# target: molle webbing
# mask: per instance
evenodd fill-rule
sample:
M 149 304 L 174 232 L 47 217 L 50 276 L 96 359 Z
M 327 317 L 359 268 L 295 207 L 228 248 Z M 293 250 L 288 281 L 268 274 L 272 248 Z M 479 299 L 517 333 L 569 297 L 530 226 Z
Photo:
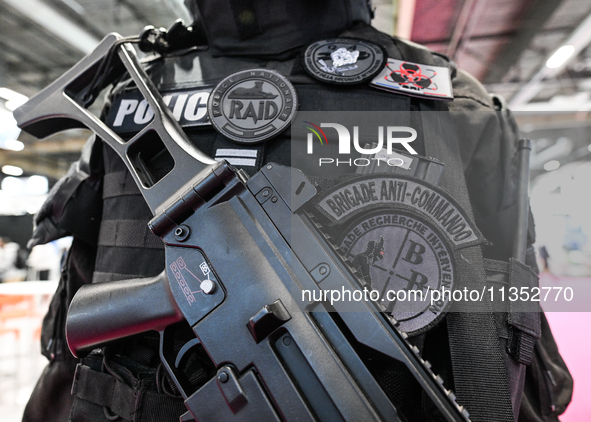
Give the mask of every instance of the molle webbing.
M 513 422 L 514 418 L 505 364 L 501 355 L 502 351 L 497 332 L 495 319 L 489 299 L 485 294 L 483 301 L 475 303 L 468 301 L 455 303 L 447 317 L 447 322 L 455 389 L 459 404 L 467 407 L 473 421 L 480 422 L 489 421 L 494 414 L 494 421 Z M 455 130 L 445 106 L 437 103 L 433 108 L 422 100 L 421 105 L 423 132 L 426 140 L 425 145 L 427 155 L 436 157 L 446 164 L 440 185 L 456 198 L 472 220 L 473 215 L 457 141 L 454 137 Z M 458 264 L 460 271 L 459 287 L 482 289 L 486 282 L 482 251 L 480 245 L 461 249 Z
M 103 191 L 103 214 L 99 235 L 97 256 L 93 282 L 101 282 L 153 276 L 161 272 L 164 266 L 163 244 L 161 239 L 152 233 L 147 226 L 147 222 L 151 217 L 151 213 L 131 176 L 122 161 L 110 147 L 106 146 L 103 149 L 105 171 Z
M 164 245 L 161 239 L 152 233 L 148 227 L 146 220 L 103 220 L 100 231 L 99 238 L 99 246 L 125 247 L 138 248 L 163 249 Z

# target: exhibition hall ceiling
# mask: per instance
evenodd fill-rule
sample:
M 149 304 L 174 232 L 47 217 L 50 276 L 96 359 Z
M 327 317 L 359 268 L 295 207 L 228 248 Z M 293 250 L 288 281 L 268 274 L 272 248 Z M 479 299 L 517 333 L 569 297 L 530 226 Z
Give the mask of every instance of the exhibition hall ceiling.
M 587 47 L 591 40 L 591 1 L 582 0 L 416 0 L 411 39 L 434 50 L 452 57 L 462 69 L 466 70 L 486 85 L 489 91 L 502 95 L 517 110 L 540 110 L 556 96 L 571 96 L 576 93 L 587 92 L 591 89 L 591 50 Z M 557 49 L 565 45 L 574 45 L 576 49 L 567 65 L 554 70 L 547 67 L 547 61 Z M 582 98 L 569 100 L 571 109 L 581 106 Z M 527 85 L 537 74 L 542 80 Z
M 404 36 L 452 58 L 464 69 L 483 82 L 490 91 L 503 95 L 515 110 L 540 111 L 567 110 L 580 119 L 587 120 L 586 111 L 590 109 L 591 75 L 591 1 L 584 0 L 374 0 L 377 15 L 374 24 L 384 31 Z M 127 35 L 138 34 L 146 24 L 168 27 L 179 17 L 189 20 L 181 0 L 0 0 L 0 85 L 26 96 L 33 95 L 69 68 L 93 48 L 104 35 L 112 31 Z M 77 131 L 40 142 L 21 133 L 19 140 L 26 146 L 19 152 L 0 150 L 0 163 L 10 162 L 24 169 L 25 174 L 43 174 L 54 180 L 67 170 L 69 163 L 77 157 L 87 132 Z M 547 68 L 547 61 L 558 48 L 573 44 L 572 58 L 554 69 Z M 573 148 L 578 149 L 580 141 L 575 140 Z M 5 105 L 0 97 L 0 110 Z

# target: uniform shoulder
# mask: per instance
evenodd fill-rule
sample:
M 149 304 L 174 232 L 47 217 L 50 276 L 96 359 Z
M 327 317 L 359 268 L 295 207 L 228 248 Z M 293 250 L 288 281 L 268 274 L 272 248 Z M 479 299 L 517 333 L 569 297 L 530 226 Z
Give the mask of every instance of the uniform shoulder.
M 341 37 L 357 38 L 373 42 L 383 47 L 390 58 L 409 61 L 420 64 L 449 67 L 455 101 L 450 103 L 450 109 L 466 108 L 473 109 L 494 109 L 494 104 L 484 86 L 469 74 L 457 68 L 455 63 L 443 54 L 435 52 L 420 44 L 404 39 L 388 35 L 368 25 L 358 25 L 342 33 Z
M 450 105 L 450 109 L 452 110 L 459 107 L 471 109 L 488 109 L 493 110 L 496 108 L 492 98 L 483 85 L 478 80 L 468 73 L 461 70 L 458 70 L 455 77 L 452 79 L 452 83 L 454 96 L 454 101 Z
M 398 38 L 394 38 L 395 42 L 410 56 L 420 58 L 416 61 L 418 62 L 422 59 L 424 64 L 428 64 L 449 67 L 451 76 L 454 100 L 450 105 L 450 109 L 462 108 L 477 109 L 487 108 L 488 109 L 494 109 L 494 103 L 486 89 L 478 80 L 468 73 L 462 70 L 457 68 L 456 64 L 446 56 L 440 53 L 434 52 L 423 46 L 408 40 Z

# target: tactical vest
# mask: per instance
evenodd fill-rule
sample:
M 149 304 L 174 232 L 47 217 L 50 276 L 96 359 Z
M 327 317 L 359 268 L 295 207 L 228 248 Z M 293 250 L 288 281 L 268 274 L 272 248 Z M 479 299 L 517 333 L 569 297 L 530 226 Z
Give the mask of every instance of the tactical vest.
M 390 37 L 362 24 L 340 35 L 370 41 L 381 46 L 391 58 L 449 68 L 452 77 L 454 100 L 449 103 L 383 92 L 363 85 L 350 87 L 323 84 L 305 74 L 299 57 L 278 61 L 243 58 L 212 57 L 207 50 L 194 49 L 153 61 L 147 65 L 151 76 L 164 96 L 169 95 L 172 107 L 191 140 L 210 157 L 229 159 L 230 163 L 252 175 L 267 161 L 291 166 L 290 131 L 261 144 L 243 145 L 231 141 L 203 122 L 203 94 L 227 76 L 241 70 L 263 68 L 274 70 L 287 77 L 296 89 L 301 110 L 366 111 L 370 110 L 389 111 L 453 112 L 455 122 L 444 118 L 413 122 L 419 133 L 415 148 L 420 155 L 433 157 L 445 163 L 440 186 L 456 200 L 489 243 L 462 248 L 462 259 L 458 260 L 459 286 L 476 287 L 495 285 L 532 287 L 537 284 L 533 252 L 527 256 L 530 267 L 509 258 L 516 224 L 514 162 L 518 133 L 512 116 L 499 99 L 491 98 L 473 78 L 458 70 L 448 59 L 409 42 Z M 551 369 L 562 389 L 548 390 L 547 370 L 539 344 L 552 347 L 553 341 L 542 313 L 496 312 L 489 303 L 485 312 L 452 312 L 428 331 L 411 338 L 470 412 L 474 421 L 500 420 L 551 421 L 566 408 L 568 394 L 553 398 L 553 392 L 568 390 L 569 376 L 564 365 Z M 117 356 L 95 357 L 78 366 L 72 391 L 76 396 L 70 417 L 71 421 L 112 420 L 115 416 L 134 421 L 177 420 L 183 409 L 181 400 L 156 391 L 158 362 L 152 339 L 144 336 L 118 348 Z M 158 275 L 164 267 L 163 243 L 148 229 L 147 222 L 152 216 L 125 165 L 107 145 L 101 149 L 95 145 L 93 163 L 102 163 L 102 214 L 100 228 L 96 234 L 96 258 L 91 281 L 95 283 Z M 367 365 L 393 401 L 415 420 L 429 420 L 431 409 L 421 391 L 396 365 L 376 360 Z M 130 137 L 144 118 L 137 101 L 133 112 L 121 112 L 136 97 L 129 81 L 121 81 L 113 90 L 104 114 L 114 130 Z M 59 325 L 48 320 L 44 327 L 45 349 L 69 354 L 55 342 L 62 334 Z M 74 293 L 63 294 L 54 307 L 62 309 Z M 313 181 L 326 185 L 320 174 L 308 174 Z M 94 256 L 85 249 L 94 241 L 90 238 L 79 253 Z M 204 377 L 208 367 L 195 366 Z M 534 242 L 533 222 L 528 245 Z M 74 248 L 69 262 L 78 258 Z M 79 182 L 69 191 L 80 191 Z

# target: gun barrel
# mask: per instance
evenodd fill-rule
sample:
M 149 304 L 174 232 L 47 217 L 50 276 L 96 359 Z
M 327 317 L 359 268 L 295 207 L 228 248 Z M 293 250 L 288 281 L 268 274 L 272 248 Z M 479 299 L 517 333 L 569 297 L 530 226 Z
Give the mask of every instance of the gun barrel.
M 66 326 L 67 341 L 71 351 L 75 356 L 80 357 L 85 355 L 95 348 L 102 346 L 106 343 L 151 330 L 162 330 L 167 326 L 184 319 L 172 296 L 166 276 L 164 272 L 155 277 L 100 283 L 82 286 L 75 296 L 69 308 Z

